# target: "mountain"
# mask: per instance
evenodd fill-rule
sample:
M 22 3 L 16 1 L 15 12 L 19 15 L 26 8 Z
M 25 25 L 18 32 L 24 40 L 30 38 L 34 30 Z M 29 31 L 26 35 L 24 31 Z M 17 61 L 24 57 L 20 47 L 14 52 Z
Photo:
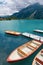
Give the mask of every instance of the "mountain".
M 34 15 L 33 18 L 35 18 L 35 19 L 43 19 L 43 5 L 40 5 L 39 3 L 36 3 L 36 4 L 31 5 L 21 10 L 20 12 L 16 13 L 11 16 L 17 17 L 18 19 L 25 19 L 25 18 L 30 18 L 30 16 L 34 13 Z M 35 13 L 34 13 L 35 12 Z
M 0 16 L 9 16 L 13 14 L 13 13 L 17 13 L 18 12 L 24 8 L 26 8 L 26 7 L 36 3 L 38 3 L 42 5 L 43 5 L 43 0 L 0 0 Z
M 34 16 L 35 19 L 43 19 L 43 5 L 39 5 L 41 6 L 38 6 L 37 11 Z
M 36 3 L 34 4 L 29 6 L 25 8 L 24 8 L 17 13 L 12 14 L 14 15 L 4 17 L 2 18 L 11 19 L 43 19 L 43 5 L 38 4 L 40 3 Z

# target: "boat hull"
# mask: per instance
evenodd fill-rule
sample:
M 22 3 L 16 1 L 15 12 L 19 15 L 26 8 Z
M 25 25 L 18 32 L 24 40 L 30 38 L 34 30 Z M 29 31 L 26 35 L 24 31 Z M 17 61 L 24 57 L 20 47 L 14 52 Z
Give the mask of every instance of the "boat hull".
M 33 61 L 32 65 L 38 65 L 36 64 L 41 65 L 43 65 L 43 56 L 42 58 L 41 53 L 43 53 L 43 52 L 41 52 L 43 49 L 41 49 L 41 50 L 35 57 Z
M 43 30 L 34 30 L 34 32 L 43 33 Z
M 13 31 L 5 31 L 6 34 L 15 35 L 17 36 L 21 34 L 21 33 Z
M 42 45 L 42 43 L 38 41 L 35 40 L 37 42 L 41 43 L 37 47 L 32 47 L 30 44 L 27 44 L 32 42 L 30 41 L 24 44 L 25 44 L 15 49 L 8 57 L 7 59 L 7 62 L 16 62 L 24 59 L 30 56 L 32 54 Z M 19 53 L 18 51 L 20 51 L 20 50 L 18 50 L 20 48 L 22 49 L 22 48 L 26 48 L 28 51 L 26 52 L 27 53 L 27 55 L 22 55 L 22 52 Z M 28 54 L 27 52 L 29 52 Z M 24 49 L 23 50 L 25 51 Z M 30 48 L 32 48 L 30 49 Z M 31 49 L 33 49 L 31 50 Z M 26 47 L 25 46 L 26 46 Z

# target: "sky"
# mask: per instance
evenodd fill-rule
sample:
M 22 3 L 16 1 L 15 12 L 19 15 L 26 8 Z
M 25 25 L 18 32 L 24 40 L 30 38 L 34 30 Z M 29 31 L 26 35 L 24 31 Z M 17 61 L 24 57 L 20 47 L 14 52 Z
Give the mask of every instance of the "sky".
M 12 15 L 14 13 L 18 12 L 22 9 L 30 5 L 38 2 L 39 4 L 43 5 L 43 0 L 0 0 L 0 16 Z

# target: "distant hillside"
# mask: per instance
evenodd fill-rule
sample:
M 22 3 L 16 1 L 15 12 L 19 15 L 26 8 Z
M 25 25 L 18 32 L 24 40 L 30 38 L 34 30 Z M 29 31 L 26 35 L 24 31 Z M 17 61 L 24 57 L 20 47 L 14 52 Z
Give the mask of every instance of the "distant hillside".
M 29 6 L 28 7 L 21 10 L 21 11 L 12 15 L 11 15 L 16 17 L 20 19 L 24 19 L 24 18 L 30 18 L 31 15 L 32 14 L 34 13 L 34 16 L 33 17 L 34 19 L 43 19 L 43 5 L 41 5 L 37 3 Z M 34 12 L 35 12 L 35 13 Z
M 43 5 L 41 5 L 38 3 L 31 5 L 23 9 L 19 12 L 17 13 L 15 13 L 11 16 L 4 17 L 2 18 L 11 19 L 43 19 Z

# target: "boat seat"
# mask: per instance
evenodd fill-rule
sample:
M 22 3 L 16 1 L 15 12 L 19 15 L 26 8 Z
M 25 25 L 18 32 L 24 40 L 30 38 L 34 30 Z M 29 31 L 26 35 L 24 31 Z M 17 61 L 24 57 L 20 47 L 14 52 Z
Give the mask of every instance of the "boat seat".
M 43 65 L 43 62 L 37 58 L 35 60 L 41 64 L 42 65 Z
M 34 50 L 34 49 L 38 48 L 33 46 L 32 47 L 31 43 L 26 45 L 28 46 L 26 47 L 29 47 Z
M 43 48 L 41 51 L 41 56 L 43 56 Z
M 20 55 L 23 56 L 27 56 L 27 54 L 20 49 L 18 48 L 17 50 Z
M 28 45 L 25 47 L 31 48 L 29 49 L 34 50 L 34 48 Z
M 42 48 L 41 53 L 43 53 L 43 49 Z
M 36 45 L 40 45 L 41 43 L 33 40 L 32 42 L 36 44 Z

